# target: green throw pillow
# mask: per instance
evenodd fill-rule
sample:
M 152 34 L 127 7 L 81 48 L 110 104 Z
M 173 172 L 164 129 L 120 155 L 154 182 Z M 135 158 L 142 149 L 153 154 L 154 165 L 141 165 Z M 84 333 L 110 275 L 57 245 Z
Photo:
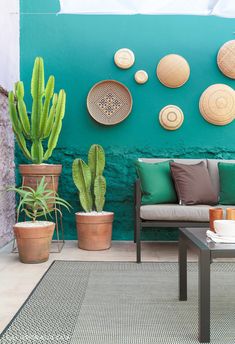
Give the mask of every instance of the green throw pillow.
M 231 205 L 235 204 L 235 164 L 231 163 L 227 163 L 219 162 L 218 165 L 219 172 L 220 188 L 219 203 L 225 205 Z
M 136 161 L 136 167 L 137 173 L 140 179 L 142 192 L 143 193 L 142 200 L 142 204 L 146 205 L 147 204 L 176 203 L 177 201 L 177 197 L 171 175 L 170 166 L 170 161 L 166 161 L 158 163 L 147 163 Z

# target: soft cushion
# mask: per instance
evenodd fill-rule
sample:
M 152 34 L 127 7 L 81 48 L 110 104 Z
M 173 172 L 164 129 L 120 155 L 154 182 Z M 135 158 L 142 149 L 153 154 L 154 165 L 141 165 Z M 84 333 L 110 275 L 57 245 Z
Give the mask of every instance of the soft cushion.
M 207 159 L 207 165 L 211 180 L 212 181 L 213 189 L 217 194 L 219 200 L 220 187 L 219 176 L 218 163 L 220 162 L 232 164 L 235 164 L 235 160 L 215 159 Z M 175 160 L 174 160 L 174 161 L 178 162 Z
M 222 204 L 226 204 L 224 205 L 230 204 L 234 205 L 235 203 L 235 164 L 219 162 L 218 165 L 219 172 L 220 188 L 219 203 Z
M 153 164 L 136 161 L 136 167 L 137 173 L 140 179 L 142 194 L 143 192 L 142 200 L 142 204 L 150 204 L 173 203 L 177 203 L 177 197 L 171 175 L 170 168 L 170 161 L 167 161 Z
M 212 183 L 205 162 L 201 162 L 197 164 L 193 165 L 188 165 L 170 162 L 171 171 L 179 201 L 180 204 L 187 205 L 202 204 L 213 205 L 218 203 L 218 198 L 215 191 L 213 189 Z
M 153 220 L 160 221 L 170 221 L 174 222 L 178 221 L 191 222 L 209 222 L 209 209 L 212 207 L 209 205 L 194 205 L 190 206 L 175 204 L 158 204 L 154 205 L 142 205 L 140 208 L 140 217 L 144 220 L 149 220 L 149 221 Z M 225 216 L 226 209 L 228 206 L 222 206 Z M 229 206 L 232 207 L 232 205 Z

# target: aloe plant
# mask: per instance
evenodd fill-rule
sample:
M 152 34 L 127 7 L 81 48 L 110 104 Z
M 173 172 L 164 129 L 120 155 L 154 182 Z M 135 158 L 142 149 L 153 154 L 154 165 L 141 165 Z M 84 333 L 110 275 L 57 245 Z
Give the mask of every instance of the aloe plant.
M 18 188 L 13 187 L 8 189 L 8 191 L 13 191 L 19 194 L 20 198 L 19 204 L 17 208 L 17 213 L 18 217 L 21 212 L 23 212 L 30 218 L 35 222 L 37 218 L 43 216 L 46 218 L 48 213 L 49 215 L 53 211 L 61 212 L 57 206 L 63 206 L 69 211 L 71 207 L 69 203 L 63 199 L 57 196 L 54 191 L 47 188 L 47 183 L 45 183 L 45 177 L 43 177 L 35 190 L 30 187 L 26 186 L 22 186 Z M 54 204 L 54 207 L 52 208 L 49 207 L 50 204 Z
M 106 185 L 106 181 L 103 175 L 105 164 L 105 154 L 103 148 L 99 145 L 95 144 L 91 146 L 88 155 L 88 165 L 81 159 L 75 159 L 72 166 L 72 173 L 74 182 L 79 191 L 79 196 L 81 205 L 85 212 L 89 212 L 93 211 L 102 212 L 105 203 Z
M 49 159 L 53 151 L 57 144 L 62 125 L 62 121 L 65 113 L 66 95 L 65 90 L 60 90 L 58 96 L 54 91 L 55 80 L 54 76 L 50 76 L 45 87 L 44 72 L 44 63 L 42 57 L 38 57 L 35 59 L 31 82 L 32 109 L 31 116 L 28 114 L 24 98 L 24 84 L 21 80 L 15 84 L 15 90 L 10 92 L 8 96 L 9 102 L 9 109 L 12 126 L 17 142 L 25 157 L 37 165 Z M 47 147 L 44 153 L 42 141 L 47 140 Z

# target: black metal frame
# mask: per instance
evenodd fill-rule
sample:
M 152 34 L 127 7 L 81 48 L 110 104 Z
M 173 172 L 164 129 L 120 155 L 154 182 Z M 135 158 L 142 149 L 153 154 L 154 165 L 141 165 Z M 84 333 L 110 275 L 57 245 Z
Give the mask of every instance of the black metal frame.
M 205 243 L 191 233 L 187 228 L 181 229 L 180 227 L 179 236 L 179 301 L 187 301 L 187 249 L 192 247 L 198 256 L 198 278 L 199 296 L 198 300 L 199 322 L 199 339 L 200 343 L 210 343 L 210 265 L 213 261 L 214 258 L 235 258 L 235 249 L 230 248 L 218 249 L 214 250 L 209 248 Z
M 176 228 L 197 227 L 201 227 L 205 228 L 209 226 L 209 222 L 193 222 L 165 221 L 161 221 L 145 220 L 141 219 L 140 215 L 141 199 L 142 196 L 140 184 L 140 180 L 138 178 L 135 182 L 134 192 L 135 212 L 135 216 L 134 237 L 134 241 L 136 244 L 136 262 L 139 263 L 141 262 L 141 233 L 142 229 L 150 227 L 162 228 L 166 227 L 171 228 Z

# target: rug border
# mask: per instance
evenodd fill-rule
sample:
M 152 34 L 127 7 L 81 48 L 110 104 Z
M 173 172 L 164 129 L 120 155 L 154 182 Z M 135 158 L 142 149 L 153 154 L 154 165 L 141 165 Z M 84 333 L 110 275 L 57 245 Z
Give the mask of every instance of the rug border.
M 0 339 L 2 338 L 5 333 L 11 325 L 22 309 L 28 301 L 30 298 L 34 293 L 36 289 L 39 285 L 43 279 L 46 275 L 57 260 L 54 260 L 47 269 L 37 283 L 23 303 L 11 319 L 10 321 L 3 330 L 0 334 Z

